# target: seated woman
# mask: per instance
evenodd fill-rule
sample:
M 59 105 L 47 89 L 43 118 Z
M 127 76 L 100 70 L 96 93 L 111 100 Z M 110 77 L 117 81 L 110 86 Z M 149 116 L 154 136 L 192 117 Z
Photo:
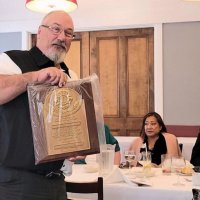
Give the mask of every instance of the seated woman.
M 154 112 L 150 112 L 144 116 L 142 126 L 140 133 L 140 137 L 139 137 L 133 141 L 129 149 L 133 151 L 139 156 L 140 152 L 145 151 L 144 146 L 146 146 L 147 150 L 151 152 L 152 163 L 159 165 L 161 162 L 161 155 L 164 154 L 169 154 L 173 156 L 177 156 L 182 154 L 181 153 L 176 136 L 172 134 L 168 133 L 165 125 L 161 117 L 158 113 Z
M 106 125 L 104 125 L 105 130 L 106 144 L 110 144 L 114 145 L 115 143 L 115 150 L 114 163 L 115 165 L 119 165 L 121 160 L 120 147 L 118 142 L 115 137 L 111 134 L 109 127 Z M 76 163 L 74 164 L 86 164 L 85 160 L 78 160 L 74 162 Z

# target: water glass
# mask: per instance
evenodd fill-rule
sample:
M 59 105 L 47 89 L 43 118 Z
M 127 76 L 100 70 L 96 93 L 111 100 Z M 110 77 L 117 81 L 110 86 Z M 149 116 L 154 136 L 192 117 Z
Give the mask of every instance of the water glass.
M 126 160 L 129 164 L 129 175 L 131 171 L 131 161 L 132 163 L 133 159 L 134 161 L 136 156 L 134 152 L 129 150 L 125 150 L 124 152 L 124 156 Z
M 186 166 L 186 165 L 184 157 L 180 156 L 173 156 L 172 159 L 172 165 L 173 173 L 174 171 L 177 175 L 177 181 L 172 185 L 179 186 L 183 186 L 184 184 L 180 182 L 180 178 L 179 178 L 181 170 L 182 169 Z
M 172 158 L 171 155 L 167 154 L 163 154 L 162 156 L 161 154 L 161 162 L 162 170 L 163 174 L 168 175 L 172 174 L 171 173 Z
M 115 145 L 105 144 L 104 144 L 100 146 L 100 150 L 99 161 L 100 172 L 102 175 L 102 176 L 106 175 L 110 172 L 112 171 L 114 164 L 114 153 Z

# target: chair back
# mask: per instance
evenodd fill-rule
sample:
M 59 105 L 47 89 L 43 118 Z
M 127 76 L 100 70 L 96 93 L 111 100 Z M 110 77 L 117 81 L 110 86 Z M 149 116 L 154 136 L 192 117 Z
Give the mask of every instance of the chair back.
M 181 154 L 183 149 L 183 144 L 181 143 L 179 143 L 179 147 L 181 151 Z
M 193 195 L 193 199 L 191 200 L 200 200 L 200 189 L 193 188 L 192 191 Z
M 79 183 L 75 182 L 66 182 L 66 192 L 75 193 L 97 193 L 98 197 L 98 200 L 103 200 L 103 179 L 102 177 L 98 177 L 98 180 L 94 182 L 83 182 Z

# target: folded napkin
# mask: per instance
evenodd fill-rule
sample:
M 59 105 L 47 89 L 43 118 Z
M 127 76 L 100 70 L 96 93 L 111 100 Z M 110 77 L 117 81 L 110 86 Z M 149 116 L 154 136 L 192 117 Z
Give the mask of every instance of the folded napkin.
M 90 164 L 84 165 L 79 164 L 75 164 L 74 166 L 73 164 L 72 170 L 73 172 L 71 176 L 67 176 L 65 177 L 65 181 L 74 182 L 87 182 L 96 181 L 101 174 L 98 170 L 94 170 L 97 165 Z M 123 182 L 134 186 L 138 186 L 138 184 L 133 182 L 132 181 L 132 180 L 127 177 L 129 176 L 124 175 L 121 170 L 121 169 L 118 168 L 118 166 L 114 166 L 112 171 L 108 174 L 103 176 L 103 178 L 104 184 L 108 184 L 117 183 Z M 89 170 L 90 169 L 92 170 Z
M 65 181 L 74 182 L 89 182 L 96 181 L 98 178 L 99 172 L 97 171 L 96 170 L 93 174 L 93 170 L 92 172 L 88 172 L 88 165 L 82 164 L 74 164 L 72 168 L 72 175 L 70 176 L 65 176 Z
M 189 162 L 191 161 L 185 160 L 186 166 L 188 166 L 192 168 L 195 167 Z
M 116 166 L 114 166 L 112 171 L 110 171 L 110 173 L 104 176 L 104 183 L 111 183 L 124 182 L 124 178 L 122 173 L 120 171 Z
M 70 161 L 66 159 L 65 158 L 62 168 L 59 170 L 63 171 L 63 175 L 66 176 L 70 176 L 72 174 L 72 170 L 73 162 Z
M 109 184 L 123 182 L 136 186 L 138 185 L 134 183 L 125 176 L 118 167 L 119 166 L 114 166 L 112 171 L 107 175 L 104 178 L 104 182 L 105 184 Z

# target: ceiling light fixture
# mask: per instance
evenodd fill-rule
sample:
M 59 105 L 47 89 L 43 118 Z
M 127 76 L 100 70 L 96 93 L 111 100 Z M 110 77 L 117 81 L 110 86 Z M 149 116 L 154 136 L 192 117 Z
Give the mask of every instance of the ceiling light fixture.
M 30 10 L 35 12 L 46 13 L 56 10 L 63 10 L 67 12 L 71 12 L 75 10 L 78 7 L 77 2 L 76 0 L 26 0 L 26 7 Z

